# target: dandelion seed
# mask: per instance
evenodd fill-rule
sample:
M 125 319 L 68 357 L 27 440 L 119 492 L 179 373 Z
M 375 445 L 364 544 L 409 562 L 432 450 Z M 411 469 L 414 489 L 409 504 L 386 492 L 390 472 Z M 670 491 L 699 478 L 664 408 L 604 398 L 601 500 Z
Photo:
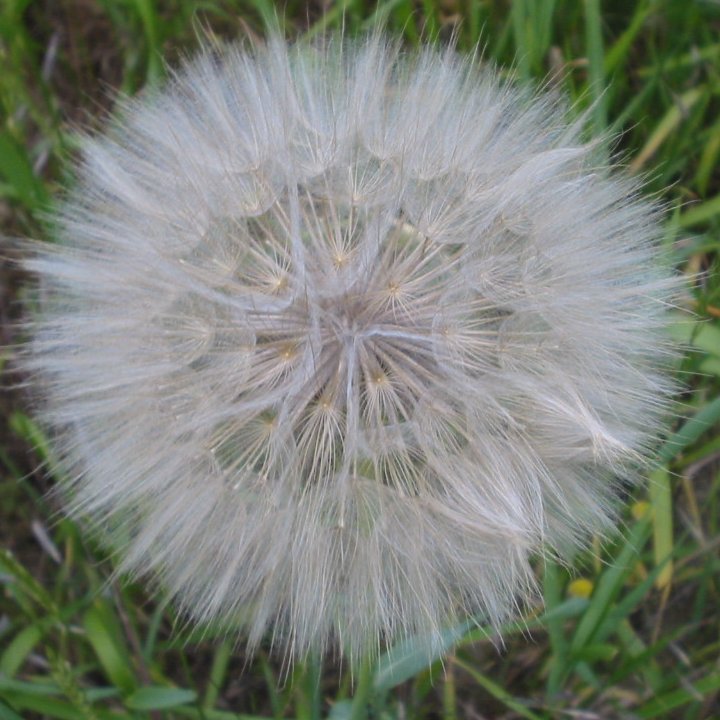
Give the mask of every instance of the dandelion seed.
M 664 374 L 664 309 L 674 283 L 658 258 L 658 214 L 628 179 L 596 167 L 593 148 L 581 142 L 582 123 L 569 123 L 554 99 L 508 86 L 472 61 L 430 49 L 407 55 L 377 36 L 355 43 L 337 38 L 317 47 L 271 39 L 266 47 L 201 55 L 183 67 L 164 90 L 124 102 L 120 116 L 102 137 L 86 139 L 76 187 L 56 215 L 58 244 L 39 251 L 28 264 L 41 278 L 43 292 L 28 362 L 45 399 L 41 412 L 53 428 L 70 477 L 70 510 L 93 521 L 120 552 L 122 570 L 155 577 L 189 617 L 240 629 L 252 649 L 270 633 L 290 658 L 339 645 L 353 659 L 410 633 L 433 633 L 467 615 L 498 625 L 534 590 L 529 558 L 544 551 L 565 552 L 612 522 L 616 486 L 636 479 L 655 439 L 671 387 Z

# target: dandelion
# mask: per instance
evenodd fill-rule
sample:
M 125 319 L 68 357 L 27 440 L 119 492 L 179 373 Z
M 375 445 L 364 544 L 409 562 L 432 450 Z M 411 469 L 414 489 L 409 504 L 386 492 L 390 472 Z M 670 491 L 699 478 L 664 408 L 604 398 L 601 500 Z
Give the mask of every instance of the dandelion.
M 657 208 L 639 197 L 635 183 L 605 169 L 557 98 L 508 86 L 475 61 L 429 48 L 409 54 L 378 36 L 355 42 L 337 38 L 316 46 L 271 39 L 265 47 L 207 52 L 180 68 L 165 89 L 127 101 L 104 136 L 86 139 L 76 184 L 56 214 L 57 245 L 44 247 L 27 264 L 40 276 L 42 292 L 28 363 L 44 400 L 40 413 L 53 429 L 57 451 L 69 478 L 69 509 L 92 523 L 119 553 L 121 571 L 154 577 L 191 620 L 239 629 L 251 649 L 269 634 L 290 658 L 338 647 L 353 659 L 414 632 L 437 635 L 442 627 L 468 616 L 498 625 L 534 592 L 530 558 L 545 551 L 563 555 L 612 523 L 618 486 L 636 480 L 653 445 L 670 391 L 664 371 L 664 310 L 673 283 L 659 259 Z

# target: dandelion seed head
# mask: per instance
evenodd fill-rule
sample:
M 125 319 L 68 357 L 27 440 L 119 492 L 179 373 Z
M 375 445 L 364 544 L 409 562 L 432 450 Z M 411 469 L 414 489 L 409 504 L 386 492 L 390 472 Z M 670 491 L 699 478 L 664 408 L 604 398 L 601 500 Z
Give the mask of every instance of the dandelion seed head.
M 59 243 L 36 254 L 28 264 L 41 278 L 43 293 L 28 362 L 45 399 L 41 413 L 54 429 L 61 460 L 70 473 L 70 509 L 93 522 L 120 552 L 122 570 L 154 577 L 192 619 L 240 629 L 252 649 L 270 633 L 290 658 L 339 646 L 352 659 L 411 633 L 430 633 L 469 615 L 498 626 L 533 592 L 530 558 L 541 551 L 566 552 L 613 522 L 617 486 L 637 478 L 658 432 L 671 387 L 665 376 L 663 328 L 673 281 L 659 259 L 657 209 L 639 197 L 633 183 L 598 166 L 594 150 L 555 99 L 508 86 L 470 60 L 428 48 L 408 55 L 381 38 L 288 46 L 276 38 L 263 47 L 202 54 L 179 70 L 165 89 L 126 102 L 104 136 L 85 140 L 78 181 L 55 218 Z

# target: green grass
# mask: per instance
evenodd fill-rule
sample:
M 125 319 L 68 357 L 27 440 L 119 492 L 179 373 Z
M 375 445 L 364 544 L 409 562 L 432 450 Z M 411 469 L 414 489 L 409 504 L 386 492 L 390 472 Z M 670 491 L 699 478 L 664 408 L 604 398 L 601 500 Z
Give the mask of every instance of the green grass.
M 279 20 L 288 35 L 320 33 L 343 24 L 348 33 L 360 32 L 381 21 L 411 44 L 424 40 L 442 42 L 456 34 L 461 52 L 481 42 L 487 57 L 521 80 L 543 80 L 559 86 L 580 106 L 591 106 L 592 132 L 617 136 L 615 151 L 667 207 L 666 240 L 688 280 L 688 304 L 697 315 L 677 325 L 677 338 L 689 348 L 680 371 L 689 388 L 678 401 L 678 419 L 647 487 L 629 499 L 623 532 L 567 568 L 549 563 L 544 569 L 545 605 L 505 629 L 502 644 L 488 629 L 448 628 L 446 654 L 427 668 L 417 639 L 394 648 L 351 678 L 332 663 L 305 662 L 287 672 L 276 658 L 262 651 L 251 660 L 224 638 L 190 631 L 145 589 L 113 577 L 111 563 L 67 520 L 61 520 L 47 492 L 52 481 L 40 467 L 52 450 L 29 416 L 27 398 L 18 390 L 0 395 L 0 720 L 23 718 L 195 718 L 206 720 L 238 718 L 466 718 L 673 718 L 697 720 L 720 717 L 720 439 L 720 285 L 718 269 L 720 242 L 720 5 L 692 0 L 385 0 L 376 4 L 358 0 L 307 4 L 291 0 L 281 9 L 269 0 L 65 0 L 5 0 L 0 6 L 0 217 L 3 235 L 44 238 L 43 212 L 60 190 L 77 127 L 101 128 L 117 91 L 132 93 L 163 78 L 166 60 L 172 64 L 206 37 L 238 38 Z M 15 243 L 5 239 L 0 257 L 0 371 L 9 383 L 13 345 L 23 339 L 13 324 L 27 279 L 15 268 Z

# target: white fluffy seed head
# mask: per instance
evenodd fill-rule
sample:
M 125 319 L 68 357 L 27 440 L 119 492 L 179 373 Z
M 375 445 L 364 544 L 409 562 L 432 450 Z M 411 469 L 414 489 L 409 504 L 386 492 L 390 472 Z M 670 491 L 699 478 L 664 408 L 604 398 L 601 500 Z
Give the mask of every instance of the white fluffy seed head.
M 28 264 L 42 278 L 42 300 L 28 362 L 44 397 L 42 413 L 56 432 L 58 452 L 71 477 L 71 510 L 93 522 L 122 554 L 122 570 L 154 576 L 191 618 L 241 629 L 252 648 L 269 632 L 290 657 L 338 646 L 352 659 L 409 633 L 430 633 L 466 615 L 498 624 L 533 590 L 529 558 L 543 549 L 565 552 L 610 522 L 617 483 L 635 479 L 654 441 L 670 390 L 663 370 L 665 307 L 674 283 L 658 259 L 658 214 L 629 181 L 595 166 L 593 148 L 580 141 L 581 123 L 570 124 L 554 99 L 509 87 L 472 61 L 430 49 L 406 55 L 377 36 L 355 43 L 336 38 L 316 47 L 273 39 L 264 47 L 202 54 L 179 71 L 164 90 L 127 102 L 105 136 L 86 140 L 76 186 L 57 214 L 58 245 L 43 249 Z

